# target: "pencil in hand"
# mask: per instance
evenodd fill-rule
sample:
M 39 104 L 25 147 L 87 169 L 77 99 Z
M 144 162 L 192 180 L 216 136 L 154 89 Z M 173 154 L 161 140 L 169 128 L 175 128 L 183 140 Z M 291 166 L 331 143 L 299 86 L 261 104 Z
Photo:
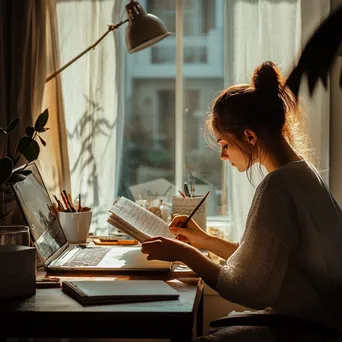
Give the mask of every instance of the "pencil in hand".
M 179 227 L 182 228 L 186 228 L 186 227 L 188 223 L 194 215 L 204 202 L 208 196 L 210 192 L 209 190 L 204 197 L 201 200 L 195 208 L 187 218 L 184 223 Z M 176 239 L 184 241 L 184 238 L 187 240 L 189 240 L 185 237 L 182 237 L 179 233 L 176 237 Z

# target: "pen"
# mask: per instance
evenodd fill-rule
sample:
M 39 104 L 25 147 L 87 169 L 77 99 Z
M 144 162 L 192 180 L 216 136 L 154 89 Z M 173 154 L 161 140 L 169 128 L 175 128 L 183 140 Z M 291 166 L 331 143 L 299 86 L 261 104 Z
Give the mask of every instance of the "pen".
M 190 191 L 191 197 L 195 197 L 195 188 L 194 181 L 192 178 L 190 181 Z
M 190 195 L 188 187 L 187 182 L 184 182 L 184 193 L 186 197 L 190 197 Z
M 184 198 L 186 197 L 184 194 L 184 193 L 179 190 L 179 192 L 183 199 Z
M 190 174 L 190 191 L 191 197 L 195 197 L 195 180 L 193 175 L 192 174 L 191 172 Z

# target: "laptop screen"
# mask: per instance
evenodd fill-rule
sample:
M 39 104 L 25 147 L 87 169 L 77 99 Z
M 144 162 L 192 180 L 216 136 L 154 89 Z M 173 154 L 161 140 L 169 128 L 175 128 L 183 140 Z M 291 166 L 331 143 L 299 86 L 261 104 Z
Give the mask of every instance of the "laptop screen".
M 26 168 L 27 170 L 31 170 L 32 172 L 26 179 L 13 185 L 13 189 L 31 232 L 31 235 L 35 243 L 37 249 L 44 263 L 63 246 L 68 243 L 58 219 L 56 210 L 53 205 L 37 166 L 33 163 Z

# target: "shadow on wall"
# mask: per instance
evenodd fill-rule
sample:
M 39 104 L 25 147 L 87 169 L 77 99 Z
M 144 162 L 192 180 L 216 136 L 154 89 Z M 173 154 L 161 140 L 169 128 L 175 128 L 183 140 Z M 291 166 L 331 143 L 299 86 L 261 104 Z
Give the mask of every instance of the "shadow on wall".
M 102 213 L 107 213 L 107 208 L 100 208 L 100 192 L 99 181 L 101 173 L 100 167 L 104 164 L 98 162 L 98 153 L 103 154 L 108 145 L 117 122 L 116 119 L 111 123 L 103 114 L 104 110 L 97 102 L 84 95 L 88 105 L 88 109 L 83 114 L 80 119 L 76 124 L 72 131 L 67 130 L 69 144 L 76 144 L 81 147 L 76 159 L 70 160 L 70 166 L 71 178 L 78 183 L 79 189 L 84 189 L 83 181 L 87 182 L 86 192 L 81 194 L 85 204 L 93 209 L 93 216 L 96 221 L 96 215 Z M 101 137 L 101 147 L 97 142 L 95 146 L 94 142 Z

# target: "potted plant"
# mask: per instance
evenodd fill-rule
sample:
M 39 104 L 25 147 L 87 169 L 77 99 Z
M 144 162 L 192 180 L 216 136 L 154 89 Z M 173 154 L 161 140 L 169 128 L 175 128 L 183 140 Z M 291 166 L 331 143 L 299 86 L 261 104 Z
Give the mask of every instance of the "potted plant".
M 0 224 L 6 220 L 14 211 L 7 211 L 7 204 L 14 200 L 11 188 L 12 185 L 25 179 L 32 171 L 26 169 L 27 166 L 38 158 L 40 151 L 40 147 L 37 141 L 39 141 L 44 146 L 46 146 L 46 142 L 40 135 L 49 129 L 45 127 L 48 121 L 49 114 L 47 109 L 39 115 L 33 126 L 28 126 L 19 138 L 13 151 L 8 151 L 8 143 L 11 132 L 16 128 L 19 122 L 19 118 L 16 118 L 11 121 L 6 128 L 0 128 L 0 134 L 5 136 L 5 142 L 1 157 L 0 158 Z M 22 162 L 22 160 L 26 160 L 26 164 L 21 168 L 17 169 L 19 161 Z

